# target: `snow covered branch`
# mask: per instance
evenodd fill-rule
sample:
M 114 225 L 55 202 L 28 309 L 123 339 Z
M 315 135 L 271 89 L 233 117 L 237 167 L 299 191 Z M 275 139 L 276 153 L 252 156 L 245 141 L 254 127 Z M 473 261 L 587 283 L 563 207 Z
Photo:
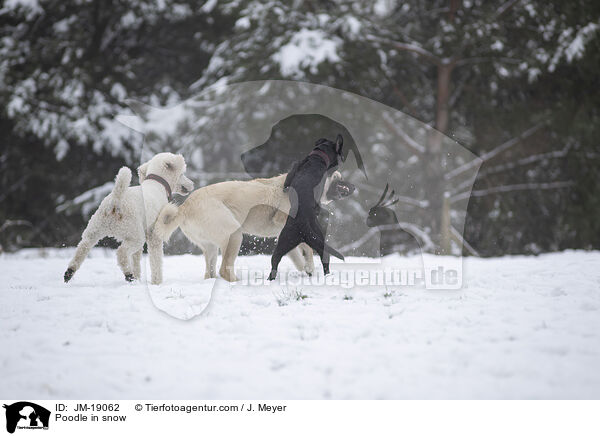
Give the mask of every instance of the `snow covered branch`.
M 456 102 L 462 94 L 464 88 L 466 83 L 467 83 L 469 76 L 464 76 L 460 82 L 455 87 L 454 91 L 450 97 L 448 104 L 449 107 L 454 107 L 454 106 Z
M 509 140 L 489 151 L 485 153 L 480 157 L 484 162 L 489 160 L 519 143 L 533 134 L 546 124 L 546 119 L 517 136 Z M 479 162 L 478 160 L 472 160 L 460 166 L 449 172 L 444 176 L 447 181 L 477 166 Z
M 451 201 L 452 203 L 472 197 L 481 197 L 493 194 L 529 190 L 543 190 L 567 188 L 576 184 L 572 181 L 558 181 L 560 182 L 538 183 L 530 183 L 498 186 L 480 190 L 468 191 L 460 193 L 451 197 Z
M 522 158 L 514 162 L 508 162 L 483 170 L 478 173 L 477 177 L 481 178 L 488 175 L 495 174 L 505 171 L 511 170 L 521 166 L 529 165 L 536 162 L 565 157 L 570 149 L 572 144 L 569 144 L 561 150 L 557 150 L 550 152 L 533 155 Z M 472 181 L 469 179 L 459 184 L 453 189 L 453 193 L 460 192 L 471 185 Z
M 26 220 L 6 220 L 0 227 L 0 233 L 4 231 L 10 227 L 17 226 L 27 226 L 31 227 L 32 226 L 31 222 L 30 222 Z
M 417 152 L 421 154 L 425 153 L 426 150 L 424 146 L 418 143 L 409 136 L 390 119 L 388 114 L 384 112 L 382 118 L 387 125 L 392 130 L 397 134 L 404 140 L 407 145 Z
M 479 176 L 483 176 L 513 169 L 519 166 L 525 166 L 536 162 L 565 157 L 571 147 L 571 144 L 567 144 L 562 150 L 557 150 L 550 152 L 533 155 L 522 158 L 514 162 L 509 162 L 492 167 L 484 170 L 479 173 Z
M 460 59 L 455 62 L 455 66 L 460 67 L 458 66 L 463 66 L 468 64 L 472 64 L 486 62 L 500 62 L 514 64 L 518 64 L 524 61 L 518 59 L 505 57 L 483 56 L 481 57 L 473 57 Z
M 423 252 L 432 251 L 435 246 L 429 235 L 423 230 L 414 224 L 405 222 L 397 222 L 399 223 L 379 226 L 370 228 L 363 236 L 355 241 L 344 246 L 339 249 L 341 252 L 345 251 L 358 249 L 360 247 L 379 232 L 383 231 L 398 230 L 403 230 L 413 235 L 418 240 Z
M 519 0 L 509 0 L 500 6 L 496 11 L 493 17 L 493 20 L 496 20 L 506 13 L 509 9 L 519 2 Z
M 451 235 L 455 240 L 456 242 L 466 248 L 469 253 L 474 256 L 478 256 L 479 258 L 479 253 L 472 247 L 456 229 L 452 226 L 450 226 L 450 229 Z
M 418 45 L 414 44 L 399 42 L 391 40 L 387 38 L 378 37 L 373 35 L 367 35 L 366 39 L 370 41 L 379 42 L 383 43 L 388 44 L 399 50 L 404 51 L 412 52 L 420 56 L 438 66 L 443 64 L 443 60 L 427 50 Z

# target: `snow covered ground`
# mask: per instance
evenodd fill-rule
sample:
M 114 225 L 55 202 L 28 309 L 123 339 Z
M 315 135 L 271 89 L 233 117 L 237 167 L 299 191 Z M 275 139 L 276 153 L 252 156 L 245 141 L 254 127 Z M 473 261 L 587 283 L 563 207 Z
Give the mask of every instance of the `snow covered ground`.
M 388 398 L 600 398 L 600 252 L 573 251 L 532 257 L 520 256 L 490 259 L 466 258 L 464 264 L 465 287 L 457 291 L 433 291 L 397 286 L 363 286 L 355 288 L 292 285 L 232 286 L 222 281 L 203 282 L 204 260 L 197 255 L 165 257 L 165 285 L 127 284 L 117 268 L 114 250 L 95 249 L 68 285 L 61 278 L 73 250 L 24 250 L 16 254 L 0 256 L 0 374 L 0 398 L 194 398 L 198 399 L 249 398 L 383 399 Z M 268 268 L 267 256 L 240 257 L 238 267 Z M 386 265 L 419 265 L 420 257 L 389 256 L 382 260 Z M 279 271 L 291 270 L 291 264 L 285 259 Z M 183 321 L 166 313 L 193 320 Z

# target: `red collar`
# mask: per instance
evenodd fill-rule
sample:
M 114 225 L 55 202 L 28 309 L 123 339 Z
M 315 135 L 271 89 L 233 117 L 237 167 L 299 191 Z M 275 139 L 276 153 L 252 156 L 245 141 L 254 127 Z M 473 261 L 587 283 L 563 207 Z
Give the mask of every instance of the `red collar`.
M 154 174 L 150 174 L 146 176 L 146 180 L 154 180 L 162 184 L 166 191 L 169 203 L 172 199 L 172 192 L 170 187 L 167 181 L 163 178 L 157 175 Z
M 330 159 L 326 153 L 321 150 L 317 149 L 315 149 L 308 155 L 317 155 L 321 157 L 325 162 L 326 163 L 326 167 L 329 168 L 330 163 Z

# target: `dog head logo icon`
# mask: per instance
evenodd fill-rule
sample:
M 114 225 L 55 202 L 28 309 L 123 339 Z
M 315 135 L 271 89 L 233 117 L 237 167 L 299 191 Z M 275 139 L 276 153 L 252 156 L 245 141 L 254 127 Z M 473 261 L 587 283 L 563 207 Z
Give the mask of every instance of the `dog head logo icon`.
M 48 427 L 51 412 L 45 408 L 34 403 L 22 401 L 7 405 L 2 405 L 6 410 L 6 428 L 9 433 L 14 433 L 17 428 L 22 429 L 47 429 Z

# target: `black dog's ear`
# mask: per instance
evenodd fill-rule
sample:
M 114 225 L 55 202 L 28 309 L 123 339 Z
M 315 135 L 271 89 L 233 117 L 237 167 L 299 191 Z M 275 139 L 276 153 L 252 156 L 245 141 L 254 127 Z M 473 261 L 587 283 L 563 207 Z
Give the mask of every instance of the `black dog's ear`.
M 336 152 L 337 154 L 341 154 L 341 152 L 343 145 L 343 138 L 341 134 L 338 134 L 336 138 Z

